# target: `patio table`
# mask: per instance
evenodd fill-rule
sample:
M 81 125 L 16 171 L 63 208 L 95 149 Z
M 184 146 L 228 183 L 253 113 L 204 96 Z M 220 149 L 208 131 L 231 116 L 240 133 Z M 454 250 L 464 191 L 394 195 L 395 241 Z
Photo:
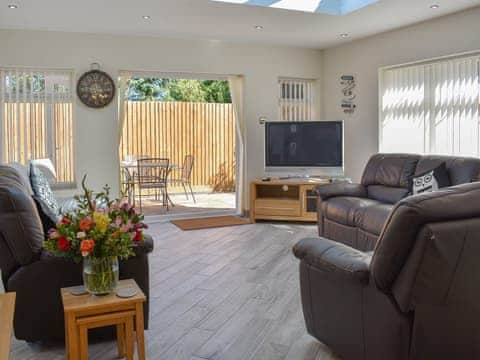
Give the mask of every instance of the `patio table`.
M 138 163 L 135 159 L 134 161 L 121 161 L 120 163 L 120 167 L 127 170 L 131 179 L 135 178 L 136 171 L 138 167 Z M 176 164 L 169 164 L 168 169 L 167 175 L 167 179 L 169 178 L 168 177 L 172 171 L 181 168 Z M 157 164 L 144 164 L 141 166 L 146 167 L 163 167 Z M 169 201 L 174 207 L 174 204 L 167 192 L 167 201 Z

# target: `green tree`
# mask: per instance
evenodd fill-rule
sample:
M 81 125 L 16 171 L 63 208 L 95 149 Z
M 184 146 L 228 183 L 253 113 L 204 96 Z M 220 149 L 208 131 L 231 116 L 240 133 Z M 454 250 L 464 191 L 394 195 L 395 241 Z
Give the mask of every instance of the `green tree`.
M 166 87 L 168 87 L 169 79 L 147 78 L 133 78 L 128 81 L 127 86 L 127 93 L 126 95 L 129 100 L 148 101 L 161 100 L 166 96 L 167 92 Z
M 201 82 L 201 86 L 205 94 L 205 98 L 207 102 L 220 103 L 231 103 L 231 97 L 229 89 L 229 85 L 227 81 L 207 80 Z
M 177 79 L 141 78 L 133 78 L 128 81 L 126 97 L 132 101 L 149 101 L 164 100 L 190 102 L 231 103 L 231 99 L 228 82 L 227 81 L 209 80 Z
M 168 88 L 168 96 L 169 100 L 181 101 L 188 102 L 205 102 L 206 100 L 204 91 L 199 81 L 198 80 L 184 79 L 177 79 L 170 82 Z

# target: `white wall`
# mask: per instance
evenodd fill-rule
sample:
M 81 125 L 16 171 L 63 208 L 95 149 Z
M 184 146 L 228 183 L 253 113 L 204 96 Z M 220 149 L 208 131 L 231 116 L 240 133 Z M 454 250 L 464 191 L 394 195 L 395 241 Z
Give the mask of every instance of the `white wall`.
M 346 44 L 342 46 L 321 51 L 304 49 L 207 41 L 195 41 L 171 39 L 49 32 L 9 31 L 0 30 L 0 66 L 35 66 L 74 69 L 77 77 L 89 69 L 91 62 L 99 62 L 107 72 L 116 77 L 119 70 L 153 70 L 169 72 L 240 74 L 245 75 L 245 112 L 247 123 L 247 180 L 263 175 L 263 130 L 257 120 L 260 115 L 274 120 L 277 116 L 277 77 L 282 76 L 300 77 L 320 79 L 319 84 L 323 86 L 321 99 L 317 99 L 317 110 L 321 108 L 321 119 L 345 119 L 345 165 L 346 175 L 358 180 L 369 156 L 378 151 L 378 71 L 380 67 L 480 49 L 480 7 L 471 10 Z M 117 104 L 113 103 L 104 110 L 91 110 L 77 101 L 76 114 L 77 177 L 89 173 L 90 183 L 96 189 L 107 183 L 118 189 L 118 156 L 116 147 L 117 127 Z M 356 75 L 357 111 L 352 115 L 345 115 L 341 110 L 340 77 L 343 73 Z
M 321 75 L 321 51 L 305 49 L 229 43 L 214 41 L 196 41 L 139 37 L 81 34 L 53 32 L 5 31 L 0 30 L 0 66 L 35 66 L 53 68 L 70 68 L 75 70 L 77 77 L 89 69 L 92 62 L 99 62 L 103 69 L 115 78 L 120 70 L 148 70 L 169 72 L 230 74 L 245 75 L 245 96 L 244 107 L 247 123 L 247 180 L 263 175 L 263 130 L 258 121 L 259 116 L 266 116 L 269 120 L 278 117 L 277 80 L 279 76 L 319 79 Z M 108 182 L 114 190 L 118 189 L 117 114 L 117 104 L 113 103 L 104 109 L 99 110 L 89 109 L 76 100 L 76 131 L 77 181 L 84 173 L 89 173 L 89 184 L 96 189 Z
M 323 114 L 325 119 L 345 119 L 345 157 L 346 175 L 358 180 L 369 156 L 378 151 L 378 68 L 385 66 L 399 64 L 453 54 L 468 51 L 480 50 L 480 7 L 402 29 L 382 34 L 329 49 L 324 51 L 323 66 Z M 357 83 L 356 94 L 357 111 L 352 115 L 347 115 L 342 112 L 340 106 L 342 96 L 340 82 L 340 77 L 345 74 L 354 75 Z

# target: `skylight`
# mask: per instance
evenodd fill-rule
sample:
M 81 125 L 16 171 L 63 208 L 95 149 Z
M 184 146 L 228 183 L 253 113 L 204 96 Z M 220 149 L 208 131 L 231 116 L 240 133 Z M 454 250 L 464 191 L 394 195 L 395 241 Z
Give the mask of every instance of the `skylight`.
M 298 11 L 317 13 L 324 13 L 334 15 L 342 15 L 347 14 L 372 4 L 380 0 L 214 0 L 212 1 L 223 2 L 238 4 L 276 8 Z

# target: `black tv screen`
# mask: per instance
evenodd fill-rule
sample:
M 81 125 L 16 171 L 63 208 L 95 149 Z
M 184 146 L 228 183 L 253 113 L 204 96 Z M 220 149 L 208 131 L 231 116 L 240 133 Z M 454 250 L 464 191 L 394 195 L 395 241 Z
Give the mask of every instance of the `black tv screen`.
M 266 123 L 265 134 L 265 155 L 266 167 L 343 167 L 343 123 L 340 121 L 317 121 L 315 122 L 270 122 Z

